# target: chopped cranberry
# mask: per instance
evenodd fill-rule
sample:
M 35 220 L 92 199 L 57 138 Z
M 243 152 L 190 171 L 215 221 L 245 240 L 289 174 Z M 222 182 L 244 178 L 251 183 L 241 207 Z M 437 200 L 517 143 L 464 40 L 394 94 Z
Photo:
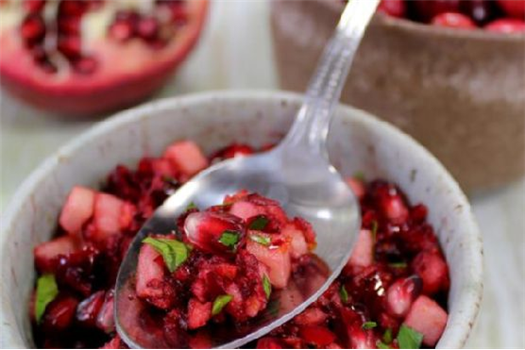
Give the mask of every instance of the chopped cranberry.
M 422 22 L 427 23 L 433 18 L 438 15 L 447 12 L 459 12 L 460 0 L 417 0 L 415 1 L 409 1 L 408 3 L 413 9 L 416 19 Z
M 46 33 L 46 29 L 44 21 L 41 15 L 33 14 L 26 17 L 21 26 L 21 35 L 25 43 L 29 46 L 42 42 L 44 38 Z
M 196 212 L 187 216 L 184 225 L 184 229 L 187 237 L 190 242 L 206 252 L 213 253 L 230 253 L 235 251 L 237 244 L 244 238 L 244 229 L 240 219 L 233 215 L 225 213 L 209 212 Z M 230 245 L 224 235 L 230 235 L 234 241 Z
M 285 348 L 279 339 L 274 338 L 270 337 L 265 337 L 260 339 L 259 339 L 257 343 L 257 349 L 283 349 Z
M 378 11 L 385 13 L 391 16 L 401 18 L 405 17 L 406 11 L 406 5 L 404 0 L 382 0 L 378 8 Z
M 420 276 L 423 282 L 423 294 L 432 295 L 442 290 L 447 290 L 449 286 L 449 282 L 448 267 L 440 252 L 433 252 L 423 251 L 416 256 L 412 263 L 412 267 L 415 273 Z
M 525 30 L 525 21 L 517 19 L 507 18 L 509 19 L 499 19 L 489 23 L 483 28 L 489 31 L 501 33 L 506 33 L 510 34 L 515 33 L 523 33 Z
M 450 12 L 446 12 L 438 15 L 432 19 L 431 23 L 434 25 L 445 27 L 461 29 L 471 29 L 476 28 L 475 23 L 468 17 L 460 13 Z
M 184 260 L 174 267 L 165 260 L 174 258 L 148 244 L 143 244 L 139 254 L 135 284 L 137 300 L 145 303 L 153 314 L 144 316 L 149 321 L 152 315 L 163 324 L 156 335 L 176 342 L 177 335 L 192 330 L 187 339 L 189 346 L 208 347 L 213 345 L 206 332 L 197 330 L 210 324 L 245 323 L 269 306 L 273 292 L 282 292 L 283 301 L 300 298 L 323 283 L 328 272 L 310 253 L 317 245 L 313 227 L 303 219 L 288 217 L 278 202 L 246 191 L 227 196 L 223 204 L 206 209 L 189 209 L 174 222 L 175 233 L 167 236 L 151 235 L 154 240 L 176 240 L 176 255 Z M 448 267 L 433 229 L 426 221 L 428 209 L 423 205 L 411 205 L 395 185 L 382 181 L 358 182 L 358 190 L 362 213 L 362 228 L 351 258 L 341 274 L 322 296 L 302 313 L 257 342 L 257 348 L 373 348 L 389 328 L 394 340 L 389 346 L 397 347 L 395 338 L 403 324 L 422 333 L 425 346 L 434 346 L 444 330 L 447 318 L 445 296 L 450 286 Z M 76 186 L 66 199 L 60 218 L 57 237 L 34 248 L 35 264 L 39 272 L 54 274 L 61 294 L 47 306 L 40 325 L 35 325 L 38 345 L 60 347 L 89 347 L 121 348 L 126 346 L 115 333 L 113 288 L 119 266 L 134 235 L 169 194 L 190 178 L 191 174 L 210 164 L 197 145 L 189 141 L 174 142 L 162 158 L 142 158 L 136 170 L 119 165 L 110 175 L 103 193 Z M 217 157 L 227 157 L 254 150 L 246 146 L 233 145 L 216 153 Z M 144 18 L 136 13 L 117 15 L 118 20 L 137 23 Z M 47 54 L 40 45 L 35 45 L 35 60 L 47 60 Z M 292 275 L 300 286 L 287 286 Z M 34 316 L 34 295 L 30 312 Z M 309 278 L 299 283 L 302 274 Z

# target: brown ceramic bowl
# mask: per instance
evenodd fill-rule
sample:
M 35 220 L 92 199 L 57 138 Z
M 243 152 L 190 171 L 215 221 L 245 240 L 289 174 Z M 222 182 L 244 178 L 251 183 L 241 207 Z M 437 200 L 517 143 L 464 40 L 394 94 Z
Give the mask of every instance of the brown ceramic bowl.
M 359 50 L 342 96 L 344 102 L 369 111 L 394 124 L 413 136 L 437 156 L 458 180 L 466 191 L 493 187 L 507 183 L 521 177 L 525 172 L 525 35 L 496 34 L 480 30 L 461 30 L 430 26 L 377 14 L 367 32 Z M 323 0 L 295 1 L 279 0 L 272 2 L 271 17 L 275 52 L 282 87 L 289 90 L 304 91 L 322 49 L 334 29 L 343 7 L 341 0 Z

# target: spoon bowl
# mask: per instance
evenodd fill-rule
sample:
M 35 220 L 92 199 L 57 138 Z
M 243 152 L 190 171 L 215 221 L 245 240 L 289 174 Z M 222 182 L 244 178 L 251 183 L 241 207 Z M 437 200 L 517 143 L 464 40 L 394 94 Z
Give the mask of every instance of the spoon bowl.
M 294 317 L 320 296 L 339 274 L 349 257 L 355 238 L 361 224 L 358 204 L 350 189 L 338 173 L 326 160 L 309 157 L 291 158 L 290 150 L 279 146 L 271 151 L 249 157 L 238 157 L 215 165 L 204 171 L 183 186 L 162 205 L 138 233 L 123 262 L 117 282 L 116 325 L 120 335 L 129 346 L 150 348 L 161 347 L 188 347 L 187 338 L 182 335 L 170 340 L 156 334 L 155 330 L 160 327 L 136 298 L 129 298 L 134 292 L 131 281 L 135 272 L 141 243 L 148 234 L 168 234 L 173 230 L 176 217 L 182 214 L 191 202 L 201 209 L 220 204 L 225 197 L 243 189 L 247 189 L 280 202 L 289 216 L 299 216 L 311 223 L 318 235 L 315 253 L 320 260 L 318 266 L 313 266 L 307 271 L 318 276 L 304 276 L 294 274 L 286 288 L 273 293 L 268 307 L 247 325 L 236 331 L 215 326 L 209 330 L 207 336 L 213 343 L 213 347 L 234 348 L 260 337 Z M 293 290 L 301 290 L 300 299 Z M 314 282 L 306 283 L 309 278 Z
M 207 327 L 207 337 L 215 348 L 231 348 L 241 346 L 264 335 L 297 315 L 322 294 L 339 274 L 348 260 L 361 223 L 359 205 L 351 190 L 328 160 L 326 144 L 329 127 L 347 75 L 364 32 L 380 0 L 350 0 L 346 6 L 332 39 L 325 50 L 307 91 L 304 102 L 291 129 L 283 141 L 275 149 L 256 156 L 238 158 L 217 164 L 193 178 L 179 189 L 159 207 L 135 237 L 120 268 L 116 285 L 115 320 L 117 331 L 128 346 L 135 348 L 178 348 L 189 347 L 188 334 L 179 334 L 169 339 L 164 336 L 156 317 L 145 308 L 134 294 L 133 285 L 139 252 L 144 238 L 150 234 L 167 234 L 173 231 L 177 219 L 191 203 L 203 208 L 221 204 L 224 198 L 241 190 L 247 190 L 278 201 L 289 216 L 299 216 L 311 223 L 318 236 L 318 246 L 315 252 L 322 262 L 305 270 L 317 276 L 294 274 L 287 286 L 274 295 L 268 307 L 242 327 Z M 314 286 L 307 284 L 309 279 L 317 282 Z

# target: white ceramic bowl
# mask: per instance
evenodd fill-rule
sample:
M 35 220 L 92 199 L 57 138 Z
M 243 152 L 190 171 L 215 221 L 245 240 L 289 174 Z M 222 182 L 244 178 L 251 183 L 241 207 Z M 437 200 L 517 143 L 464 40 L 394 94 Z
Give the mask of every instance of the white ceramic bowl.
M 32 249 L 35 245 L 49 239 L 54 231 L 59 211 L 68 191 L 77 184 L 96 187 L 118 163 L 133 165 L 145 154 L 158 155 L 172 141 L 183 138 L 193 139 L 208 152 L 235 141 L 245 142 L 256 146 L 278 141 L 288 128 L 301 101 L 301 97 L 295 94 L 262 92 L 220 92 L 163 100 L 123 112 L 99 124 L 62 148 L 47 160 L 25 181 L 8 206 L 1 223 L 0 236 L 0 347 L 5 348 L 29 347 L 33 345 L 27 308 L 29 296 L 34 282 L 34 273 Z M 348 107 L 341 107 L 332 128 L 328 150 L 333 163 L 345 176 L 361 170 L 368 179 L 383 178 L 396 183 L 403 189 L 412 203 L 422 202 L 428 206 L 430 222 L 436 230 L 450 267 L 451 287 L 449 298 L 449 321 L 438 346 L 442 348 L 460 348 L 465 344 L 477 315 L 482 294 L 482 245 L 480 235 L 466 198 L 455 181 L 437 160 L 410 137 L 391 126 L 361 111 Z

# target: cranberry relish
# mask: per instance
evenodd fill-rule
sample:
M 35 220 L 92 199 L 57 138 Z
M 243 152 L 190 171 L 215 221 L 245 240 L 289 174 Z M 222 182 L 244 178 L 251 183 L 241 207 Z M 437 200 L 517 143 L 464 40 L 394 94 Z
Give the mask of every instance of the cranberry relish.
M 222 205 L 212 207 L 204 211 L 191 207 L 178 220 L 177 233 L 167 237 L 152 235 L 144 240 L 139 255 L 135 286 L 136 294 L 152 306 L 167 312 L 163 328 L 171 332 L 201 328 L 210 322 L 221 323 L 228 321 L 235 325 L 253 318 L 266 308 L 273 288 L 280 289 L 287 286 L 292 273 L 308 261 L 308 254 L 315 246 L 315 235 L 310 225 L 300 218 L 289 219 L 276 201 L 255 194 L 242 191 L 232 196 L 228 196 Z
M 363 226 L 351 258 L 341 275 L 321 298 L 300 315 L 253 345 L 262 348 L 308 347 L 323 348 L 349 347 L 392 348 L 424 345 L 432 348 L 439 339 L 447 322 L 446 301 L 449 285 L 448 268 L 432 228 L 426 221 L 427 208 L 422 205 L 410 206 L 402 194 L 394 185 L 380 181 L 366 183 L 356 177 L 347 181 L 359 198 L 362 208 Z M 34 249 L 35 263 L 39 276 L 30 307 L 36 342 L 39 347 L 91 347 L 124 348 L 125 344 L 116 336 L 113 318 L 113 289 L 118 268 L 132 239 L 144 222 L 163 201 L 184 182 L 213 162 L 238 155 L 254 153 L 254 149 L 245 145 L 231 145 L 207 158 L 193 142 L 181 141 L 169 146 L 161 158 L 143 158 L 135 171 L 119 165 L 109 176 L 102 192 L 80 187 L 72 189 L 61 212 L 56 237 Z M 315 245 L 315 236 L 309 225 L 301 219 L 289 220 L 276 202 L 254 194 L 243 192 L 225 199 L 225 205 L 202 211 L 192 208 L 178 220 L 179 236 L 149 237 L 141 249 L 136 286 L 138 294 L 157 308 L 169 310 L 165 319 L 165 329 L 198 328 L 210 321 L 217 322 L 227 318 L 241 321 L 252 317 L 265 307 L 272 288 L 279 288 L 286 284 L 288 274 Z M 155 240 L 176 238 L 185 253 L 167 264 Z M 187 284 L 186 307 L 173 307 L 178 283 Z M 289 248 L 289 254 L 272 255 L 268 244 Z M 207 277 L 211 273 L 221 277 L 212 281 Z M 154 261 L 147 265 L 140 262 Z

